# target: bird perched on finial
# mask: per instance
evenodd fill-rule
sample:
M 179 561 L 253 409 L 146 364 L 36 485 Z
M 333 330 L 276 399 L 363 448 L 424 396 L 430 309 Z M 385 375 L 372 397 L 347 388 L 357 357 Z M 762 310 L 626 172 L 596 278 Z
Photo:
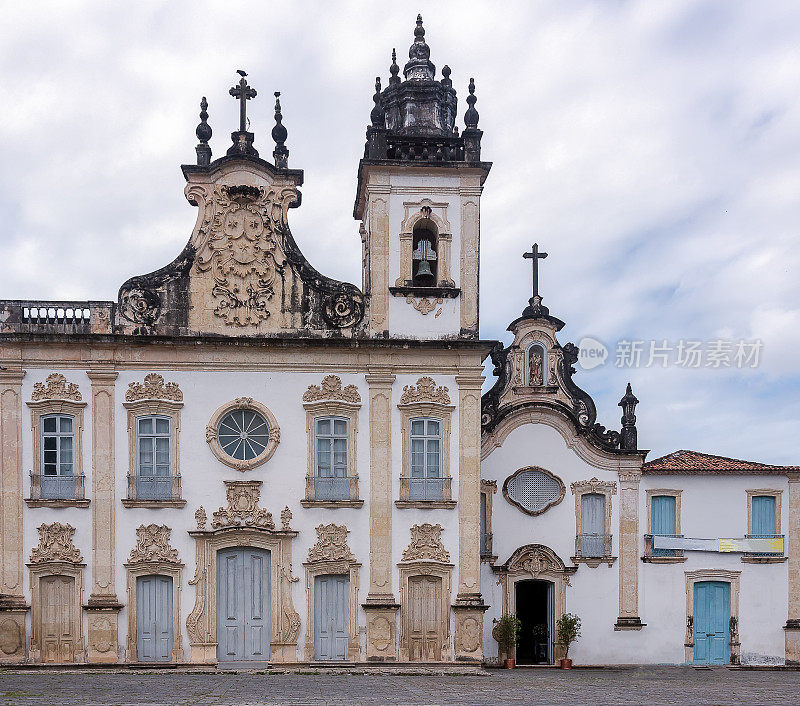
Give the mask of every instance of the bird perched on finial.
M 245 77 L 248 75 L 244 70 L 239 69 L 237 72 L 240 76 Z

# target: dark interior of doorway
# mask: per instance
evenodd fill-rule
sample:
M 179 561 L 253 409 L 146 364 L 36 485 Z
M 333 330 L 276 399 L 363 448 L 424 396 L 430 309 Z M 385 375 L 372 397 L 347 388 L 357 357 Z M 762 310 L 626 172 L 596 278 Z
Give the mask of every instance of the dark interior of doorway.
M 521 630 L 516 652 L 516 660 L 518 664 L 551 664 L 551 645 L 552 637 L 551 632 L 550 599 L 551 583 L 543 580 L 526 580 L 516 582 L 516 613 L 521 623 Z

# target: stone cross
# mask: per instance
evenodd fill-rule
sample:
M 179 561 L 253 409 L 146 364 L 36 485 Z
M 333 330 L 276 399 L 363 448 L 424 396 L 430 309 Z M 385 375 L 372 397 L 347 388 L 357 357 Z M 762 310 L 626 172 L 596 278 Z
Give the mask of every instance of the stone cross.
M 244 74 L 237 85 L 232 87 L 229 91 L 230 95 L 240 101 L 240 132 L 247 132 L 246 101 L 257 96 L 257 91 L 249 86 Z
M 526 259 L 532 259 L 533 294 L 533 298 L 538 296 L 538 261 L 547 257 L 548 253 L 538 251 L 538 244 L 535 243 L 532 247 L 532 251 L 530 252 L 523 253 L 523 257 Z

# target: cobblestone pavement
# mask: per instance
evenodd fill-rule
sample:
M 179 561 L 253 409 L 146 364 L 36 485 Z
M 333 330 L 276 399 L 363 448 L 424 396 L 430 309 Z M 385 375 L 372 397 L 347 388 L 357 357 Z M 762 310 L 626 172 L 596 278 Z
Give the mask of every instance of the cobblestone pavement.
M 452 704 L 644 704 L 788 704 L 800 702 L 800 671 L 695 670 L 690 668 L 651 667 L 592 670 L 496 670 L 466 674 L 428 675 L 393 673 L 232 673 L 150 672 L 136 673 L 104 672 L 0 671 L 0 705 L 28 706 L 44 704 L 123 705 L 188 704 L 192 706 L 276 704 Z

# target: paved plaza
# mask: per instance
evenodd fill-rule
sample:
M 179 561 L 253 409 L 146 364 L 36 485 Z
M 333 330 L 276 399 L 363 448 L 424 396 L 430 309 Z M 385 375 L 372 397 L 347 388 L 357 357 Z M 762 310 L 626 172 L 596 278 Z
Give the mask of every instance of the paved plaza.
M 116 672 L 0 671 L 0 705 L 30 706 L 42 704 L 123 705 L 185 704 L 190 706 L 272 704 L 452 704 L 663 704 L 790 704 L 800 702 L 800 671 L 698 670 L 687 668 L 657 668 L 577 669 L 567 672 L 544 669 L 493 670 L 458 674 L 411 674 L 362 671 L 310 673 L 306 672 L 206 673 L 152 671 L 146 672 Z

